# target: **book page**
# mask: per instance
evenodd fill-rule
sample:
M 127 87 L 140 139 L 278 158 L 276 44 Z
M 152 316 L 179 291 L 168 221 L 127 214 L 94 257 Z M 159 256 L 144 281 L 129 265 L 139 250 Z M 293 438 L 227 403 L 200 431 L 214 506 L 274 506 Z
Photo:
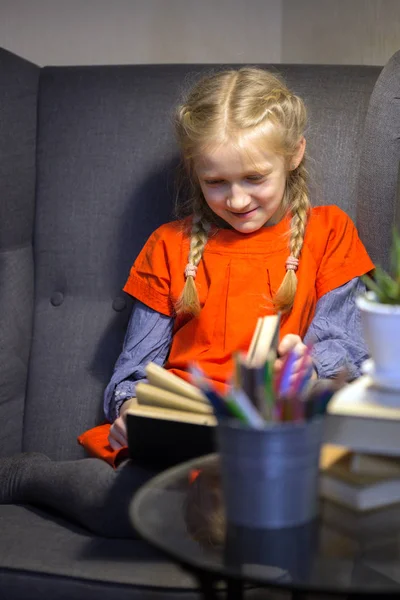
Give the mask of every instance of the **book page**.
M 257 324 L 246 358 L 247 366 L 261 366 L 267 359 L 270 350 L 276 350 L 279 338 L 280 314 L 275 315 L 268 315 L 258 320 Z
M 206 397 L 198 388 L 172 373 L 157 364 L 151 362 L 144 368 L 150 385 L 187 397 L 191 399 L 205 404 L 209 404 L 208 400 Z
M 151 385 L 143 382 L 139 382 L 136 387 L 136 395 L 138 404 L 145 405 L 156 406 L 200 414 L 212 414 L 213 410 L 211 406 L 189 399 L 185 397 Z
M 200 415 L 183 411 L 169 409 L 152 406 L 142 405 L 135 405 L 128 409 L 126 413 L 134 416 L 147 417 L 151 419 L 165 420 L 172 421 L 189 423 L 208 426 L 216 426 L 216 418 L 212 415 Z

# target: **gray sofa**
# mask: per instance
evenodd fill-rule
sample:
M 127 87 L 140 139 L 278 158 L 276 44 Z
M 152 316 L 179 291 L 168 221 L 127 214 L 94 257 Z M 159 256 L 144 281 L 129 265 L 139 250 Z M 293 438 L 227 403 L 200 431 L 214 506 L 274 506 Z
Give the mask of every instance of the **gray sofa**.
M 201 70 L 213 68 L 205 65 L 169 65 L 82 67 L 38 67 L 4 50 L 0 50 L 0 456 L 7 456 L 20 451 L 41 451 L 58 460 L 79 458 L 84 454 L 75 437 L 102 421 L 102 394 L 120 350 L 132 302 L 121 290 L 135 256 L 152 230 L 171 218 L 174 195 L 174 168 L 178 160 L 171 125 L 171 110 L 182 91 Z M 306 100 L 310 115 L 308 135 L 313 204 L 338 204 L 352 216 L 374 260 L 387 265 L 391 226 L 396 218 L 396 193 L 400 152 L 400 52 L 396 53 L 386 67 L 275 65 L 292 87 Z M 0 598 L 27 598 L 103 598 L 198 598 L 192 579 L 139 540 L 104 540 L 57 516 L 31 506 L 0 505 Z

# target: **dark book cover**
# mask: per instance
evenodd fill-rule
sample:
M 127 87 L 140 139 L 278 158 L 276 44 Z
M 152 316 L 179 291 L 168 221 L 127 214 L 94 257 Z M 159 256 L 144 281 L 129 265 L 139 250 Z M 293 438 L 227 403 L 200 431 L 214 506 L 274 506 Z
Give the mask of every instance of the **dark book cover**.
M 215 427 L 206 425 L 146 417 L 127 413 L 127 424 L 129 455 L 134 460 L 144 464 L 165 468 L 200 456 L 215 452 Z

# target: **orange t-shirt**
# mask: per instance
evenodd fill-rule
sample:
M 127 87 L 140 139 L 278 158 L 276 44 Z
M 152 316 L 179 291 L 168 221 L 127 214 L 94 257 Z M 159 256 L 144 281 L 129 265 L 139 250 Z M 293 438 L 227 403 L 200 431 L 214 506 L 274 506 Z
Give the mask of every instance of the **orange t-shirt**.
M 197 271 L 196 284 L 202 309 L 199 317 L 176 316 L 170 353 L 165 367 L 188 381 L 187 366 L 194 360 L 221 389 L 233 372 L 232 355 L 236 350 L 247 350 L 258 318 L 273 312 L 271 300 L 285 276 L 285 264 L 288 254 L 290 219 L 286 218 L 276 225 L 264 227 L 253 233 L 243 234 L 231 229 L 212 229 Z M 350 218 L 338 206 L 322 206 L 311 209 L 297 273 L 298 285 L 293 309 L 282 318 L 281 337 L 288 333 L 294 333 L 303 338 L 314 316 L 316 303 L 321 296 L 354 278 L 372 270 L 374 266 L 365 249 Z M 188 260 L 190 219 L 163 224 L 151 235 L 133 265 L 123 290 L 151 308 L 165 315 L 175 316 L 174 307 L 185 284 L 184 271 Z
M 174 325 L 172 345 L 165 367 L 188 381 L 187 366 L 195 360 L 222 391 L 232 371 L 232 354 L 239 349 L 247 350 L 258 318 L 272 312 L 271 299 L 279 287 L 285 274 L 285 263 L 288 256 L 288 234 L 291 221 L 286 218 L 276 225 L 263 228 L 251 234 L 242 234 L 230 229 L 212 230 L 197 271 L 196 283 L 202 308 L 199 317 L 177 316 Z M 304 336 L 313 318 L 317 301 L 324 294 L 369 271 L 374 267 L 349 217 L 335 205 L 313 208 L 308 222 L 297 274 L 298 284 L 294 305 L 290 313 L 282 318 L 281 337 L 289 332 Z M 190 219 L 163 224 L 149 238 L 132 267 L 124 290 L 154 310 L 169 316 L 175 316 L 174 307 L 184 287 L 184 271 L 188 260 Z M 90 454 L 104 459 L 114 466 L 127 455 L 127 447 L 114 452 L 108 442 L 110 425 L 106 424 L 85 432 L 78 439 Z

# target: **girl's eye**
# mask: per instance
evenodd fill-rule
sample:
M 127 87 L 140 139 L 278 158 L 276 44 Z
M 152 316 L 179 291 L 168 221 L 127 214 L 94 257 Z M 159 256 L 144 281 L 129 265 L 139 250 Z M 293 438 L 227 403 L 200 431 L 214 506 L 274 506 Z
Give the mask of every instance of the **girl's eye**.
M 264 176 L 262 175 L 250 175 L 252 176 L 247 176 L 246 180 L 251 181 L 255 182 L 260 181 L 264 179 Z
M 219 185 L 223 183 L 223 180 L 205 180 L 205 184 L 208 185 Z

